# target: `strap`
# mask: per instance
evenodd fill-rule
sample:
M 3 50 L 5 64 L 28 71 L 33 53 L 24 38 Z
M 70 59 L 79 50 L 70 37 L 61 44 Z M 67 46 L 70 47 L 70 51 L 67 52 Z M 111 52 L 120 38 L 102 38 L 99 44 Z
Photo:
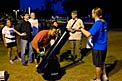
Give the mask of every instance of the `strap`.
M 76 20 L 75 20 L 71 27 L 72 28 L 78 19 Z

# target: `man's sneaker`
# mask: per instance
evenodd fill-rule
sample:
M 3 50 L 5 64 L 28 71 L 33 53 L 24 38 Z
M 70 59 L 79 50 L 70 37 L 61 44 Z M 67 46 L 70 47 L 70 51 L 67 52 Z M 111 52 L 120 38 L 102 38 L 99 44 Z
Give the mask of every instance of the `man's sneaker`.
M 10 64 L 13 64 L 14 63 L 11 59 L 10 62 Z
M 92 79 L 89 81 L 100 81 L 102 80 Z
M 102 81 L 108 81 L 108 77 L 107 76 L 103 76 L 102 79 Z

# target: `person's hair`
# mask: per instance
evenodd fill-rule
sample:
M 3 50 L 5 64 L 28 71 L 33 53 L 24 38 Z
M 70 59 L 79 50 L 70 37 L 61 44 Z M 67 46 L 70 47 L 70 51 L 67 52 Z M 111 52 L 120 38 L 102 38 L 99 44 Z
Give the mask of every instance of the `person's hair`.
M 8 20 L 12 23 L 12 20 L 10 18 L 6 18 L 5 20 L 4 18 L 4 23 L 3 23 L 5 26 Z
M 77 10 L 73 10 L 71 13 L 77 14 Z
M 55 21 L 52 21 L 52 26 L 54 23 L 54 22 L 58 23 L 57 20 L 53 20 Z
M 51 29 L 50 30 L 56 29 L 57 28 L 53 26 L 49 28 Z
M 30 14 L 34 13 L 35 15 L 35 12 L 33 10 Z
M 93 12 L 99 17 L 102 22 L 105 22 L 104 18 L 103 20 L 102 17 L 103 12 L 102 9 L 99 7 L 97 7 L 93 9 Z
M 94 13 L 100 18 L 102 18 L 102 9 L 99 7 L 97 7 L 93 9 L 93 13 Z
M 24 16 L 27 14 L 30 14 L 28 12 L 25 12 L 21 15 Z
M 55 27 L 56 29 L 58 28 L 54 26 L 55 21 L 57 23 L 59 22 L 57 20 L 53 20 L 50 25 L 51 27 Z

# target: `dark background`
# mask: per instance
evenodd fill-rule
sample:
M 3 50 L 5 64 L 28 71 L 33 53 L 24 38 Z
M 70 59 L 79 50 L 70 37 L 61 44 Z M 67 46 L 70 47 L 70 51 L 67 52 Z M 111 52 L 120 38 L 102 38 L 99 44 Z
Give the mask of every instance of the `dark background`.
M 122 15 L 121 9 L 122 5 L 120 1 L 121 0 L 64 0 L 64 3 L 63 1 L 62 5 L 64 9 L 67 13 L 66 12 L 65 16 L 70 16 L 70 12 L 75 9 L 76 11 L 77 9 L 80 17 L 83 16 L 87 16 L 89 13 L 91 16 L 91 10 L 95 7 L 100 7 L 102 8 L 104 13 L 103 15 L 107 14 L 105 13 L 111 14 L 105 17 L 106 19 L 109 18 L 110 20 L 110 22 L 109 22 L 112 26 L 113 27 L 117 28 L 122 26 L 122 21 L 121 23 L 122 19 L 121 21 L 122 16 L 121 13 Z M 15 14 L 13 12 L 13 9 L 19 9 L 20 5 L 20 1 L 18 0 L 0 0 L 0 12 L 3 12 Z M 45 16 L 47 17 L 53 15 L 55 12 L 52 11 L 50 7 L 51 6 L 49 5 L 54 3 L 50 3 L 49 0 L 46 1 L 48 1 L 46 6 L 46 10 L 44 11 L 41 10 L 37 8 L 36 10 L 35 10 L 39 18 L 43 17 L 41 16 Z M 58 1 L 62 1 L 60 0 L 53 0 L 54 2 Z M 63 13 L 62 15 L 64 15 Z

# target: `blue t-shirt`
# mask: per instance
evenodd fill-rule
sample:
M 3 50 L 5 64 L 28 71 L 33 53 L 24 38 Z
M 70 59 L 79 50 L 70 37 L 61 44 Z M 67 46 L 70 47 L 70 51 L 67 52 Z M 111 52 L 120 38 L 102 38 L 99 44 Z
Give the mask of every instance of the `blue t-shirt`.
M 108 41 L 107 32 L 107 22 L 106 21 L 102 22 L 101 20 L 97 20 L 93 25 L 89 31 L 92 35 L 92 39 L 93 47 L 94 50 L 106 50 L 107 48 L 107 39 Z

